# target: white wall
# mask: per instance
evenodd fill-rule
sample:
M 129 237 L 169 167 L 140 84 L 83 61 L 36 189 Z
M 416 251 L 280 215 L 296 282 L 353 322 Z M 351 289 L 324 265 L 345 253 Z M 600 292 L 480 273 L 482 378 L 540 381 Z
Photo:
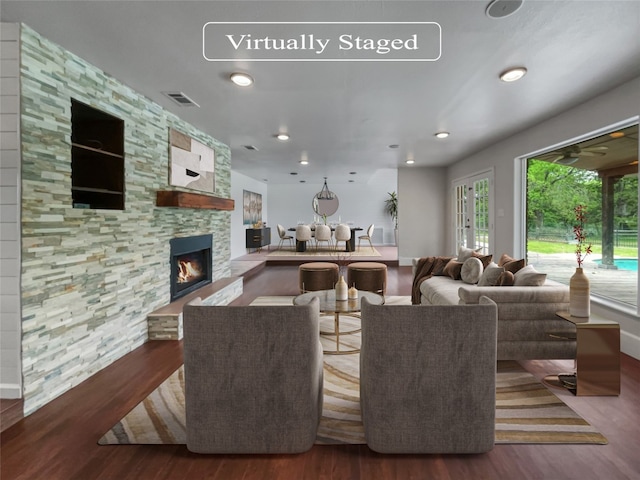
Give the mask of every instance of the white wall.
M 400 168 L 398 173 L 399 245 L 399 251 L 398 256 L 400 265 L 411 265 L 411 258 L 418 257 L 444 255 L 451 253 L 445 244 L 446 236 L 446 227 L 450 222 L 446 214 L 447 180 L 445 168 L 424 167 L 420 168 L 408 167 Z
M 395 243 L 393 224 L 389 215 L 384 211 L 385 201 L 388 196 L 388 192 L 398 191 L 398 174 L 396 169 L 382 169 L 375 172 L 366 183 L 345 183 L 334 184 L 329 180 L 327 181 L 329 189 L 336 194 L 339 200 L 339 207 L 336 213 L 328 218 L 328 222 L 352 222 L 365 230 L 372 222 L 376 228 L 383 228 L 382 244 L 391 245 Z M 317 183 L 291 184 L 268 184 L 269 195 L 268 212 L 272 228 L 272 239 L 277 240 L 276 224 L 280 224 L 286 227 L 294 227 L 299 221 L 308 222 L 314 221 L 314 212 L 312 206 L 312 199 L 322 188 L 324 179 L 319 179 Z
M 22 394 L 20 341 L 21 337 L 20 306 L 20 200 L 19 104 L 19 26 L 15 24 L 2 23 L 1 30 L 0 109 L 1 150 L 0 155 L 0 329 L 1 338 L 0 361 L 0 398 L 20 398 Z
M 245 231 L 251 225 L 243 225 L 243 191 L 245 190 L 261 194 L 263 203 L 262 220 L 268 224 L 266 225 L 271 227 L 272 242 L 277 241 L 277 232 L 275 225 L 271 225 L 268 220 L 268 208 L 267 210 L 268 196 L 267 185 L 263 182 L 258 181 L 232 170 L 231 173 L 231 197 L 235 202 L 235 207 L 231 215 L 231 239 L 230 258 L 232 259 L 250 253 L 245 247 L 246 243 Z
M 504 217 L 495 218 L 495 252 L 516 252 L 521 246 L 515 235 L 516 227 L 515 216 L 520 214 L 515 211 L 516 196 L 520 196 L 519 186 L 520 178 L 516 178 L 515 170 L 516 158 L 527 154 L 571 139 L 638 115 L 640 111 L 640 77 L 639 77 L 561 114 L 501 141 L 448 168 L 447 181 L 450 187 L 452 180 L 494 167 L 495 174 L 495 210 L 504 209 Z M 454 233 L 449 223 L 447 237 L 448 245 L 453 243 Z M 451 198 L 447 198 L 448 212 L 451 219 Z
M 495 244 L 491 250 L 497 255 L 512 252 L 517 255 L 523 251 L 519 235 L 521 219 L 516 217 L 521 213 L 513 206 L 521 200 L 520 176 L 516 167 L 516 158 L 553 145 L 558 144 L 631 118 L 640 114 L 640 77 L 635 79 L 590 100 L 559 115 L 503 140 L 480 152 L 450 167 L 447 173 L 447 182 L 450 187 L 452 181 L 483 169 L 495 168 L 495 210 L 504 209 L 504 216 L 495 218 Z M 610 314 L 621 326 L 621 348 L 623 352 L 640 359 L 640 322 L 637 315 L 615 311 L 610 306 L 600 305 L 597 309 L 600 314 Z M 447 243 L 452 244 L 454 236 L 451 222 L 447 222 Z M 450 196 L 447 196 L 447 216 L 451 218 L 452 205 Z

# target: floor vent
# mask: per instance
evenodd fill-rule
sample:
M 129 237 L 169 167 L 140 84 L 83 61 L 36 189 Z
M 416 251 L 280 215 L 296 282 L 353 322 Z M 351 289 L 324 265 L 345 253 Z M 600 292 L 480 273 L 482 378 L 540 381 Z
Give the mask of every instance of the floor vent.
M 192 100 L 183 93 L 181 92 L 161 92 L 180 106 L 185 107 L 199 107 L 199 105 Z

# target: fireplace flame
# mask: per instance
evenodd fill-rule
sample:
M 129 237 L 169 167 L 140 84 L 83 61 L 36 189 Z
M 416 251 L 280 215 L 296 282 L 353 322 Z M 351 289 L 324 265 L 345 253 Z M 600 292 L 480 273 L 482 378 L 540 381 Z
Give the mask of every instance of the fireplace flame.
M 178 266 L 178 270 L 177 275 L 178 283 L 187 283 L 192 281 L 198 278 L 203 275 L 202 270 L 200 266 L 197 262 L 186 261 L 180 260 Z

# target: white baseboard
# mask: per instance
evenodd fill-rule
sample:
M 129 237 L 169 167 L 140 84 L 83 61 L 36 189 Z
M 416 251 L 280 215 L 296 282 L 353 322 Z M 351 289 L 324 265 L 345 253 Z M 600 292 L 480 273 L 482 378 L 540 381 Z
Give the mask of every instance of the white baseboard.
M 0 386 L 0 398 L 5 399 L 17 399 L 22 398 L 22 390 L 20 384 L 14 384 L 2 383 Z
M 621 346 L 621 352 L 622 352 L 636 359 L 640 360 L 640 337 L 637 336 L 627 331 L 621 330 L 620 334 Z
M 412 266 L 412 261 L 414 257 L 398 257 L 398 262 L 399 266 Z

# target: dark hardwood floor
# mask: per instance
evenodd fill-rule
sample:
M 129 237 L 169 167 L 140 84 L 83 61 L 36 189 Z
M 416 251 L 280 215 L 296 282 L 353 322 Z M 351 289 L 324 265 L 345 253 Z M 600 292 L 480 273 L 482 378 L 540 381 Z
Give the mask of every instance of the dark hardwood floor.
M 381 455 L 370 451 L 366 445 L 342 446 L 315 446 L 307 453 L 296 455 L 200 455 L 189 453 L 185 446 L 98 446 L 97 441 L 105 432 L 176 369 L 182 362 L 181 341 L 156 341 L 149 342 L 3 432 L 1 440 L 1 480 L 25 479 L 82 480 L 105 479 L 209 479 L 213 480 L 294 479 L 496 479 L 504 480 L 539 479 L 561 480 L 566 479 L 640 479 L 640 362 L 623 354 L 622 361 L 622 394 L 618 397 L 575 397 L 564 391 L 556 392 L 562 399 L 602 432 L 609 440 L 609 445 L 497 445 L 491 452 L 481 455 Z M 246 305 L 259 295 L 294 295 L 297 288 L 297 266 L 268 266 L 246 281 L 243 296 L 233 303 Z M 389 267 L 388 295 L 409 295 L 411 280 L 410 267 Z M 571 361 L 529 361 L 522 364 L 537 377 L 570 368 Z

